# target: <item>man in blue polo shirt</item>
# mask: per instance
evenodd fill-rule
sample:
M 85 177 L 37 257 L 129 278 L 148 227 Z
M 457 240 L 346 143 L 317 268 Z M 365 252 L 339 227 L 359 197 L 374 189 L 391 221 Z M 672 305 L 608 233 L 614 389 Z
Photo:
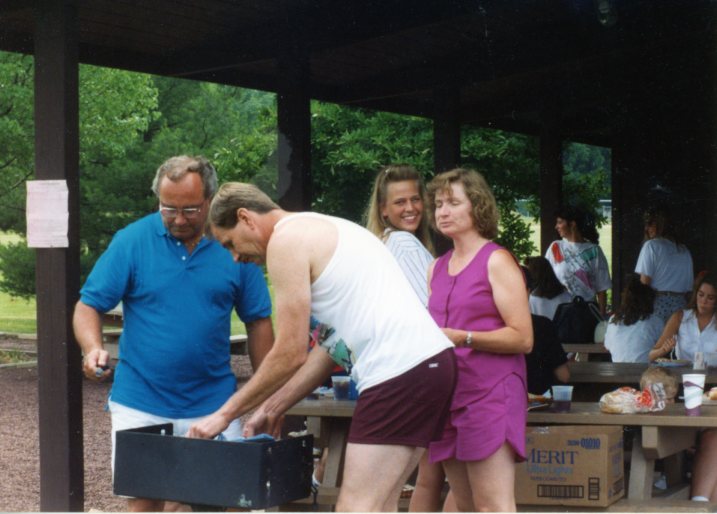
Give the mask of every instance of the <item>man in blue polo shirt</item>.
M 206 216 L 210 201 L 217 188 L 216 171 L 203 157 L 180 156 L 169 159 L 158 169 L 152 187 L 159 200 L 159 211 L 134 222 L 118 232 L 89 275 L 75 309 L 73 322 L 76 338 L 84 353 L 83 372 L 91 380 L 106 380 L 112 371 L 105 368 L 110 357 L 103 347 L 101 315 L 123 301 L 124 326 L 119 345 L 119 358 L 109 400 L 112 421 L 113 457 L 116 430 L 169 422 L 174 423 L 174 433 L 180 435 L 194 422 L 217 410 L 236 391 L 236 379 L 230 366 L 229 340 L 231 312 L 234 308 L 247 328 L 249 354 L 255 370 L 273 343 L 270 298 L 262 271 L 254 264 L 238 263 L 215 240 L 204 237 Z M 130 511 L 159 511 L 164 507 L 162 502 L 137 498 L 129 500 Z M 224 433 L 229 438 L 241 436 L 241 428 L 237 422 Z

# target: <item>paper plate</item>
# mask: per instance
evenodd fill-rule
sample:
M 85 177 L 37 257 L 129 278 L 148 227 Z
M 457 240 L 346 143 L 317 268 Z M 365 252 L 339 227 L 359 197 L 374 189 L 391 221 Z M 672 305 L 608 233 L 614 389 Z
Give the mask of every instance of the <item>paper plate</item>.
M 688 360 L 666 360 L 664 361 L 654 361 L 653 364 L 657 366 L 664 367 L 683 367 L 692 365 L 692 362 Z

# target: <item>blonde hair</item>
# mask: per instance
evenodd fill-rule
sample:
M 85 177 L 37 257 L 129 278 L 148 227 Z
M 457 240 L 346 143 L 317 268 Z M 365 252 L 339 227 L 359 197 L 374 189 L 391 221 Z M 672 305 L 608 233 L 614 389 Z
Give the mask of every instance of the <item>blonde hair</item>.
M 452 194 L 451 184 L 458 183 L 463 185 L 466 195 L 470 201 L 472 206 L 471 212 L 475 227 L 480 235 L 488 239 L 494 239 L 498 233 L 499 212 L 495 198 L 484 177 L 478 171 L 461 168 L 457 168 L 437 175 L 428 185 L 428 199 L 432 213 L 435 213 L 436 206 L 435 197 L 437 193 L 442 192 Z M 432 217 L 435 224 L 435 216 Z
M 413 166 L 406 164 L 395 164 L 386 166 L 380 169 L 375 179 L 368 207 L 365 214 L 366 228 L 382 240 L 386 229 L 397 230 L 388 219 L 383 217 L 381 212 L 386 203 L 388 194 L 388 184 L 412 180 L 416 182 L 422 203 L 426 206 L 426 189 L 419 173 Z M 430 235 L 430 226 L 428 209 L 424 207 L 419 225 L 414 235 L 428 250 L 432 255 L 434 252 L 433 245 Z
M 640 381 L 640 387 L 642 391 L 648 388 L 650 384 L 658 383 L 662 383 L 665 393 L 667 401 L 672 401 L 676 397 L 678 390 L 678 383 L 676 378 L 668 369 L 651 365 L 641 376 Z
M 260 214 L 264 214 L 272 210 L 281 208 L 275 203 L 263 192 L 258 187 L 247 183 L 229 182 L 222 185 L 217 192 L 210 206 L 208 218 L 211 224 L 220 228 L 233 228 L 237 223 L 237 209 L 244 208 Z

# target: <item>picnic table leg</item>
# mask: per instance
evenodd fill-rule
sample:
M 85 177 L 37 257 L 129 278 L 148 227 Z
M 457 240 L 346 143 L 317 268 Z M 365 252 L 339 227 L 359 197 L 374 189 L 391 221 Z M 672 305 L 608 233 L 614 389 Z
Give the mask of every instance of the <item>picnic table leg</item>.
M 655 459 L 646 457 L 642 444 L 643 435 L 640 433 L 635 435 L 632 448 L 629 482 L 628 499 L 633 500 L 645 500 L 652 498 L 653 477 L 655 465 Z
M 326 487 L 336 487 L 340 486 L 341 475 L 343 467 L 348 432 L 350 424 L 350 419 L 339 419 L 335 418 L 331 419 L 322 418 L 322 436 L 328 435 L 328 455 L 323 478 L 322 485 Z

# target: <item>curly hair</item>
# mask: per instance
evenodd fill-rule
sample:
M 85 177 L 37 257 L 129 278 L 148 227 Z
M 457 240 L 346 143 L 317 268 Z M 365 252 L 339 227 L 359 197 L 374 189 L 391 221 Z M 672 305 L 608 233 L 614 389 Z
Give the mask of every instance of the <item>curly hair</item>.
M 466 195 L 470 201 L 472 206 L 471 214 L 476 228 L 479 234 L 488 239 L 494 239 L 498 233 L 499 212 L 496 201 L 491 189 L 482 175 L 474 170 L 461 168 L 457 168 L 437 175 L 428 185 L 428 199 L 431 212 L 435 214 L 436 206 L 435 198 L 437 193 L 445 192 L 451 196 L 452 192 L 451 186 L 455 183 L 462 184 Z M 435 216 L 431 217 L 435 228 Z
M 617 324 L 622 324 L 627 326 L 632 325 L 641 320 L 649 318 L 654 310 L 654 304 L 656 293 L 654 289 L 648 285 L 642 283 L 637 274 L 631 274 L 623 291 L 621 304 L 615 313 L 611 322 Z

